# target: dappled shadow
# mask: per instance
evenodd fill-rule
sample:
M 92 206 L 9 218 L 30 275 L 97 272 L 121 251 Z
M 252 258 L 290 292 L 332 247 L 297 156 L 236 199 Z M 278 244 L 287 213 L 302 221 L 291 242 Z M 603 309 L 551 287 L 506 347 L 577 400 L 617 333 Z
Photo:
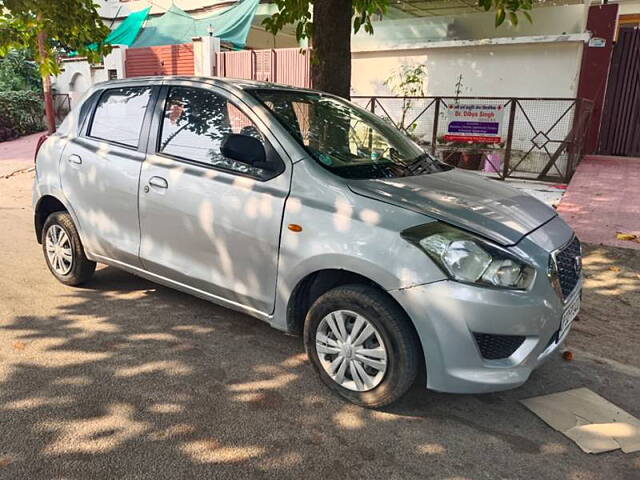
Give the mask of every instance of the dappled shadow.
M 236 428 L 229 418 L 250 418 L 249 412 L 267 411 L 287 401 L 274 393 L 296 378 L 306 366 L 295 357 L 302 353 L 298 343 L 277 333 L 264 324 L 245 316 L 214 307 L 207 303 L 152 284 L 111 268 L 103 268 L 86 288 L 69 290 L 64 303 L 54 315 L 43 317 L 18 317 L 1 327 L 14 335 L 14 359 L 3 367 L 0 415 L 10 422 L 14 467 L 31 477 L 46 463 L 46 478 L 55 473 L 68 478 L 88 478 L 87 463 L 91 455 L 101 455 L 109 466 L 109 477 L 121 477 L 138 469 L 137 463 L 146 455 L 158 455 L 159 465 L 147 465 L 145 471 L 169 477 L 170 458 L 161 459 L 171 452 L 193 467 L 212 463 L 225 465 L 260 457 L 277 464 L 280 456 L 263 446 L 266 439 L 250 435 Z M 39 466 L 20 461 L 20 456 L 30 451 L 38 460 Z M 144 448 L 131 456 L 131 450 L 142 444 Z
M 285 336 L 264 323 L 107 267 L 100 269 L 85 288 L 67 289 L 51 315 L 5 318 L 0 333 L 9 344 L 1 347 L 0 384 L 0 478 L 113 478 L 280 477 L 409 478 L 499 475 L 518 477 L 524 463 L 536 478 L 571 478 L 594 471 L 614 477 L 637 474 L 638 468 L 630 458 L 612 454 L 608 463 L 580 454 L 576 447 L 517 404 L 519 398 L 586 385 L 597 391 L 603 386 L 586 364 L 552 361 L 535 374 L 524 388 L 509 392 L 478 396 L 449 395 L 427 392 L 419 384 L 395 406 L 374 412 L 342 402 L 321 385 L 307 361 L 299 338 Z M 637 415 L 621 387 L 617 393 L 603 392 L 605 396 Z M 608 371 L 607 385 L 622 386 L 630 378 Z
M 640 343 L 640 256 L 636 250 L 621 248 L 588 245 L 583 243 L 584 252 L 583 269 L 585 280 L 582 306 L 580 315 L 574 325 L 572 334 L 569 338 L 569 345 L 578 347 L 585 351 L 640 368 L 640 361 L 637 350 Z

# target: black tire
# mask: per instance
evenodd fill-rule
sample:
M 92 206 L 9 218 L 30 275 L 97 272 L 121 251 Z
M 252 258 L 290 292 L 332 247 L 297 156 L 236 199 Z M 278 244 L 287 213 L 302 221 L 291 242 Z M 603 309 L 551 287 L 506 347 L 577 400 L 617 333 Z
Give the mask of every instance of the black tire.
M 62 211 L 55 212 L 48 216 L 45 222 L 42 233 L 42 243 L 45 260 L 50 271 L 60 282 L 66 285 L 75 286 L 80 285 L 88 281 L 92 276 L 96 267 L 96 263 L 87 259 L 79 235 L 70 215 L 67 212 Z M 47 243 L 46 238 L 49 231 L 53 226 L 58 226 L 66 233 L 71 244 L 71 253 L 72 257 L 70 270 L 66 273 L 62 274 L 57 271 L 51 263 L 47 251 Z
M 314 367 L 324 382 L 329 388 L 354 404 L 369 408 L 379 408 L 390 404 L 397 400 L 407 392 L 414 382 L 420 366 L 420 350 L 417 337 L 405 312 L 383 292 L 369 286 L 355 284 L 337 287 L 327 292 L 315 301 L 308 313 L 305 321 L 304 336 L 305 349 Z M 373 389 L 366 391 L 355 391 L 344 387 L 332 379 L 321 364 L 316 348 L 316 334 L 321 322 L 328 314 L 339 310 L 349 310 L 367 319 L 378 331 L 387 351 L 387 368 L 381 382 Z

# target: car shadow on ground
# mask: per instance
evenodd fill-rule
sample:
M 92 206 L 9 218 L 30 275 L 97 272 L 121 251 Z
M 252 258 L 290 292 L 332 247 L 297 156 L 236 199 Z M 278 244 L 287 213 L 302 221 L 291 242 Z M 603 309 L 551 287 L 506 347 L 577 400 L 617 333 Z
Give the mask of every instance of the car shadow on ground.
M 605 457 L 588 456 L 517 403 L 521 398 L 582 386 L 592 388 L 637 416 L 640 412 L 628 395 L 637 392 L 638 379 L 594 362 L 551 360 L 518 390 L 484 395 L 450 395 L 426 391 L 418 384 L 398 403 L 383 410 L 367 410 L 343 402 L 320 384 L 306 358 L 300 339 L 282 334 L 260 321 L 107 267 L 100 269 L 85 288 L 68 288 L 57 310 L 46 316 L 20 316 L 7 319 L 0 327 L 13 341 L 0 372 L 0 478 L 9 478 L 258 478 L 262 477 L 423 478 L 427 477 L 510 478 L 638 478 L 640 457 L 613 452 Z

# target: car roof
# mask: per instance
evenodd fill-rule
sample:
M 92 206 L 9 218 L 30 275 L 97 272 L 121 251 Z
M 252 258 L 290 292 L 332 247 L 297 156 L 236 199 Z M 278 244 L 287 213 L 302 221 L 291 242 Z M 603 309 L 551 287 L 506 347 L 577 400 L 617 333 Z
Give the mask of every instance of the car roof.
M 257 89 L 266 90 L 277 90 L 302 91 L 320 93 L 311 89 L 261 81 L 223 77 L 187 76 L 147 76 L 143 77 L 136 77 L 113 80 L 97 83 L 94 86 L 98 88 L 102 88 L 127 84 L 128 85 L 136 83 L 155 84 L 159 84 L 165 81 L 192 81 L 211 84 L 212 85 L 226 86 L 242 90 L 253 90 Z

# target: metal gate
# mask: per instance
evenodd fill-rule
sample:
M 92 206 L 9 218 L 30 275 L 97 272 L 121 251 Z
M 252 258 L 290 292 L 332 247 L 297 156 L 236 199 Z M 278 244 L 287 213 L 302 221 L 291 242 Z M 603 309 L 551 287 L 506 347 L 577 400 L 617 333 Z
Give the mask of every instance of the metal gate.
M 485 175 L 501 179 L 518 178 L 569 182 L 582 156 L 582 150 L 594 102 L 585 99 L 571 98 L 450 97 L 401 97 L 379 96 L 375 97 L 353 96 L 352 101 L 388 120 L 404 131 L 420 145 L 440 157 L 443 161 L 462 168 L 481 171 Z M 451 142 L 447 140 L 447 120 L 446 111 L 449 105 L 459 102 L 501 106 L 505 113 L 501 128 L 504 142 L 494 144 Z
M 60 124 L 66 117 L 71 110 L 71 100 L 69 94 L 53 94 L 54 111 L 57 124 Z
M 640 156 L 640 30 L 636 28 L 622 28 L 615 46 L 609 75 L 598 153 L 607 155 Z
M 125 70 L 127 78 L 134 77 L 156 75 L 194 75 L 194 53 L 193 44 L 179 44 L 175 45 L 135 48 L 130 48 L 126 50 Z

